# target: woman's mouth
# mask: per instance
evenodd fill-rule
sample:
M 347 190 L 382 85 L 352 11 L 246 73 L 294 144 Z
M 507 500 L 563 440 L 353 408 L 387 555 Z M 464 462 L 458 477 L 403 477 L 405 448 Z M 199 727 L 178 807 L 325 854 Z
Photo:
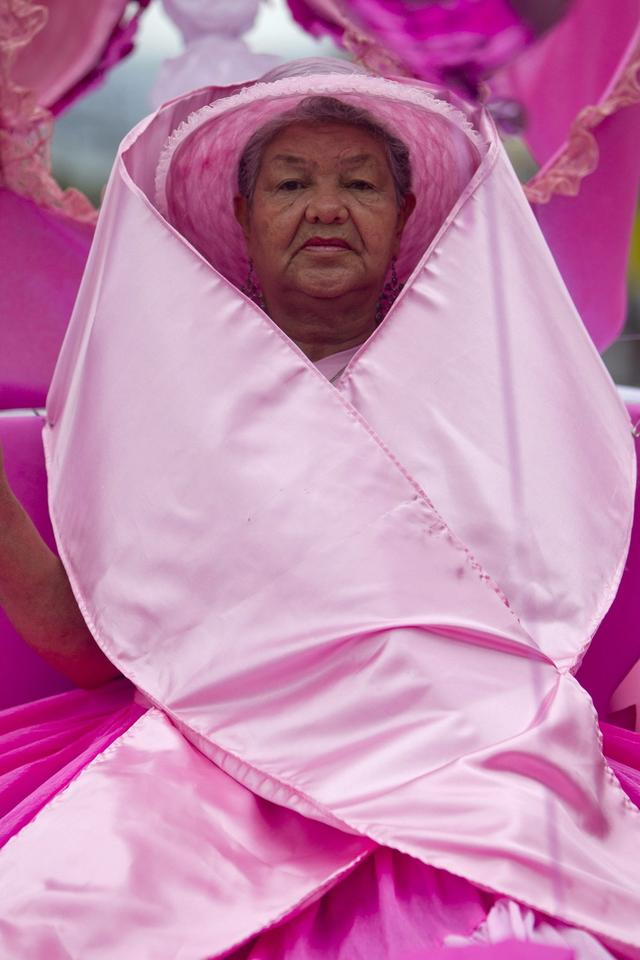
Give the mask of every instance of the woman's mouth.
M 303 244 L 303 249 L 312 248 L 323 249 L 341 249 L 350 250 L 351 248 L 349 244 L 344 239 L 336 237 L 312 237 Z

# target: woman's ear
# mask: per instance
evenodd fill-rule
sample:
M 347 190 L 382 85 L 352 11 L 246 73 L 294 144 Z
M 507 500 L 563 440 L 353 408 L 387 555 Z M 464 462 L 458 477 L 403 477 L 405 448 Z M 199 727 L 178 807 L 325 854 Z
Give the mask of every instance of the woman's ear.
M 414 210 L 416 205 L 416 198 L 414 194 L 408 193 L 403 199 L 402 203 L 398 206 L 398 210 L 395 235 L 393 247 L 393 252 L 396 256 L 399 250 L 403 231 L 407 221 Z
M 414 210 L 416 205 L 416 196 L 412 193 L 407 193 L 403 199 L 402 203 L 399 207 L 397 225 L 397 237 L 399 241 L 407 221 Z
M 246 240 L 248 241 L 250 232 L 250 216 L 249 203 L 246 197 L 239 195 L 235 195 L 233 201 L 234 214 L 241 228 Z

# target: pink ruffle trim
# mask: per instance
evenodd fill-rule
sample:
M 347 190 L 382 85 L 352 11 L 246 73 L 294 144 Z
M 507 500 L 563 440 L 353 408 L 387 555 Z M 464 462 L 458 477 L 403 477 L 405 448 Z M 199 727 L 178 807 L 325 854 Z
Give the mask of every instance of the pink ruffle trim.
M 607 118 L 623 108 L 640 102 L 640 43 L 633 50 L 627 62 L 609 93 L 599 104 L 587 106 L 579 112 L 572 124 L 564 146 L 549 163 L 525 185 L 525 192 L 529 202 L 546 203 L 556 194 L 576 196 L 579 192 L 582 179 L 596 170 L 599 159 L 599 148 L 593 131 Z
M 50 111 L 39 105 L 33 92 L 15 83 L 12 79 L 13 64 L 18 51 L 30 43 L 33 38 L 45 25 L 48 14 L 46 7 L 31 0 L 6 0 L 0 20 L 0 186 L 31 199 L 41 206 L 64 214 L 78 221 L 93 223 L 97 218 L 97 211 L 85 195 L 73 187 L 63 191 L 51 174 L 50 147 L 53 128 L 53 119 Z

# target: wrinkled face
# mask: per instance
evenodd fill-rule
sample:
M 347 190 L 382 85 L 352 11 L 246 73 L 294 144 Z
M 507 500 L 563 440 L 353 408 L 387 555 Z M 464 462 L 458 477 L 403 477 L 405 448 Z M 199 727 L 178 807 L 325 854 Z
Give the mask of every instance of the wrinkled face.
M 252 202 L 236 197 L 236 211 L 268 308 L 277 308 L 278 302 L 297 297 L 330 300 L 343 297 L 374 303 L 381 291 L 392 256 L 396 253 L 404 224 L 412 208 L 413 196 L 400 207 L 383 145 L 363 129 L 349 125 L 296 123 L 282 130 L 265 149 Z

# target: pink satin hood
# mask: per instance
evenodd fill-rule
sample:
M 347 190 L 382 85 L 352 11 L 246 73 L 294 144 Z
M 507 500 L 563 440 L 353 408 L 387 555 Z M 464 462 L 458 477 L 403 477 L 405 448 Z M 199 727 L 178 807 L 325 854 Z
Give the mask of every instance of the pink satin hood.
M 62 556 L 87 622 L 107 654 L 215 766 L 255 794 L 332 828 L 333 846 L 309 833 L 305 844 L 324 843 L 328 852 L 288 885 L 271 919 L 320 888 L 375 843 L 386 844 L 640 952 L 640 820 L 602 759 L 592 705 L 571 674 L 616 589 L 628 542 L 634 484 L 633 450 L 626 413 L 575 311 L 489 120 L 469 113 L 465 118 L 485 145 L 482 160 L 379 329 L 352 361 L 334 388 L 275 326 L 165 220 L 154 204 L 156 167 L 164 144 L 183 119 L 212 100 L 224 106 L 225 90 L 204 90 L 168 105 L 126 137 L 111 179 L 85 278 L 51 391 L 46 436 L 52 516 Z M 144 748 L 157 777 L 176 747 L 174 734 L 160 733 L 157 756 L 149 725 L 166 723 L 156 711 L 147 721 Z M 323 76 L 333 95 L 366 94 L 367 77 Z M 36 841 L 17 837 L 12 856 L 37 873 Z M 235 943 L 222 912 L 216 923 L 211 956 Z M 437 90 L 415 83 L 411 110 L 428 112 Z M 407 84 L 385 81 L 384 103 L 406 102 Z M 239 886 L 256 929 L 265 922 L 247 885 Z M 102 803 L 126 781 L 102 779 Z M 120 841 L 130 852 L 144 841 L 130 828 Z M 299 96 L 314 92 L 314 76 L 298 76 Z M 186 858 L 200 841 L 181 836 Z M 136 879 L 117 877 L 132 896 Z M 207 778 L 199 767 L 193 790 Z M 380 90 L 368 104 L 375 114 Z

